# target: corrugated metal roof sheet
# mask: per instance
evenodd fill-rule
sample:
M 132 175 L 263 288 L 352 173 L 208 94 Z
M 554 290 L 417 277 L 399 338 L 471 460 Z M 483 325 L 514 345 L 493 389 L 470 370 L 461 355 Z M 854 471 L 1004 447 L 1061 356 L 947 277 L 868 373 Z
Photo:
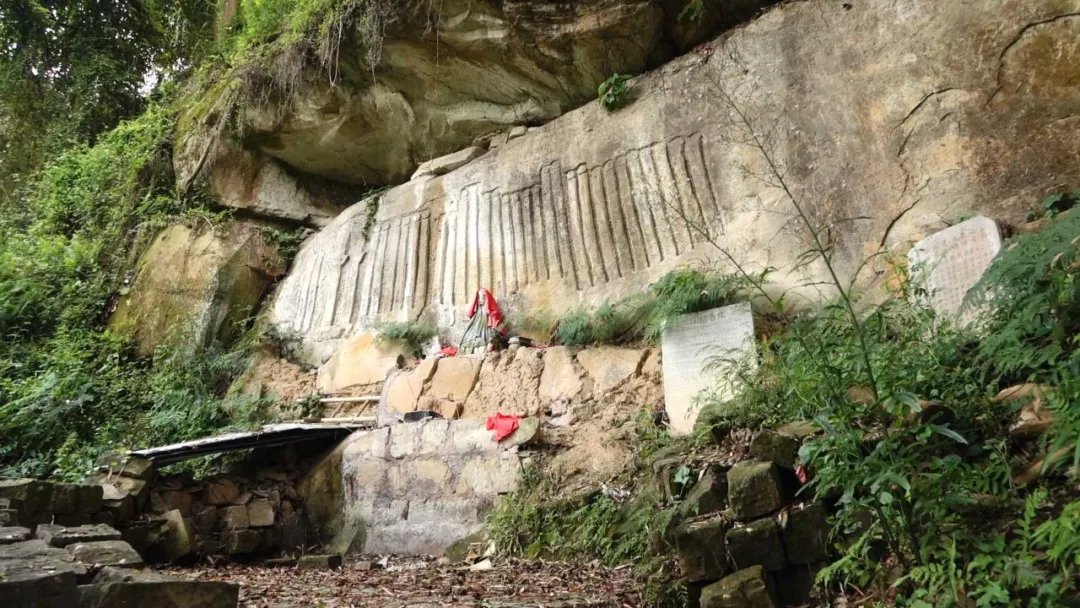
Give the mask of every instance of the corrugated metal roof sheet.
M 264 426 L 254 431 L 238 432 L 141 450 L 132 452 L 134 455 L 150 459 L 158 466 L 164 466 L 199 456 L 253 448 L 278 446 L 318 439 L 337 439 L 345 436 L 358 429 L 369 428 L 367 424 L 313 423 L 282 423 Z

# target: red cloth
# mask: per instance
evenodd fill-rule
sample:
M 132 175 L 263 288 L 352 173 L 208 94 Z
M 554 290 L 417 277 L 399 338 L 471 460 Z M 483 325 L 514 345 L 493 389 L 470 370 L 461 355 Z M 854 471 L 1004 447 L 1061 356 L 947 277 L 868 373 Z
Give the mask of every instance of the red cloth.
M 453 346 L 449 346 L 440 350 L 437 354 L 442 355 L 448 357 L 452 357 L 458 355 L 458 348 Z
M 505 318 L 497 302 L 491 293 L 486 289 L 482 288 L 478 290 L 470 307 L 469 314 L 469 319 L 473 318 L 482 306 L 488 317 L 488 324 L 489 328 L 499 331 L 503 323 Z
M 520 417 L 514 416 L 508 416 L 498 413 L 494 416 L 487 417 L 486 429 L 496 431 L 495 436 L 495 441 L 500 442 L 512 434 L 519 428 Z

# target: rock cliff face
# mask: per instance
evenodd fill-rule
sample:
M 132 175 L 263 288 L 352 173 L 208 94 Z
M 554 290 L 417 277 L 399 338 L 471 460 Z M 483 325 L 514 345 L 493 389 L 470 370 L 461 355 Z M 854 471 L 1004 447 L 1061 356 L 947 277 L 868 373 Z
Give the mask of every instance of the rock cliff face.
M 304 172 L 346 182 L 377 185 L 403 183 L 421 162 L 466 147 L 477 137 L 510 126 L 546 122 L 596 96 L 597 86 L 613 73 L 637 74 L 668 59 L 721 28 L 743 21 L 772 0 L 707 0 L 700 20 L 678 19 L 686 3 L 681 0 L 589 0 L 584 2 L 530 1 L 511 2 L 448 0 L 436 3 L 409 0 L 396 3 L 393 20 L 387 25 L 378 64 L 368 60 L 371 44 L 352 39 L 343 40 L 336 71 L 303 89 L 285 112 L 276 104 L 250 109 L 246 130 L 259 149 Z
M 110 320 L 111 328 L 132 332 L 142 354 L 151 354 L 158 346 L 188 344 L 208 345 L 217 340 L 227 343 L 238 334 L 237 324 L 249 316 L 257 307 L 269 285 L 283 274 L 284 267 L 274 246 L 266 241 L 259 227 L 245 222 L 231 222 L 215 229 L 206 225 L 174 225 L 162 231 L 141 258 L 130 291 L 121 298 Z
M 486 285 L 510 305 L 557 311 L 634 293 L 675 266 L 713 252 L 703 235 L 736 252 L 750 265 L 789 268 L 807 244 L 790 227 L 792 194 L 822 223 L 865 217 L 836 225 L 837 261 L 848 275 L 865 256 L 921 237 L 975 210 L 1006 221 L 1019 219 L 1032 201 L 1049 191 L 1080 182 L 1080 142 L 1070 133 L 1080 114 L 1080 2 L 1059 0 L 976 0 L 960 5 L 929 0 L 883 0 L 858 4 L 795 2 L 776 7 L 751 23 L 633 82 L 630 105 L 609 115 L 596 104 L 588 104 L 445 175 L 421 177 L 382 195 L 375 225 L 366 231 L 365 203 L 345 211 L 305 246 L 275 300 L 274 323 L 304 337 L 314 359 L 324 360 L 340 340 L 377 321 L 410 319 L 432 311 L 442 327 L 458 327 L 474 290 Z M 340 136 L 395 157 L 410 137 L 405 130 L 385 146 L 374 144 L 367 131 L 329 133 L 291 123 L 290 134 L 313 133 L 352 166 L 364 164 L 330 144 Z M 619 14 L 650 14 L 647 6 L 608 7 Z M 781 273 L 775 277 L 786 288 L 806 277 Z M 271 152 L 301 167 L 285 146 Z M 313 162 L 306 168 L 330 175 L 338 170 Z M 402 124 L 384 105 L 383 125 Z M 428 101 L 458 113 L 435 92 Z M 553 82 L 579 82 L 555 69 Z

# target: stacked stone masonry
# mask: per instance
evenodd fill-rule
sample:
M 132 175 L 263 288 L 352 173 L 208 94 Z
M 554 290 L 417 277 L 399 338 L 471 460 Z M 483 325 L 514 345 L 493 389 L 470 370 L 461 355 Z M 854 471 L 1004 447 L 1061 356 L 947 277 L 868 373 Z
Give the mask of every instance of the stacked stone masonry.
M 540 420 L 526 417 L 512 435 L 498 443 L 482 419 L 451 420 L 431 419 L 352 434 L 309 474 L 301 489 L 313 522 L 321 523 L 321 535 L 333 552 L 417 554 L 439 554 L 452 543 L 479 531 L 497 496 L 516 490 L 525 457 L 518 449 L 537 438 Z
M 659 350 L 606 347 L 583 349 L 560 346 L 543 349 L 513 346 L 508 350 L 489 354 L 425 360 L 411 368 L 392 372 L 384 384 L 378 415 L 378 425 L 385 426 L 399 422 L 406 413 L 421 410 L 434 410 L 446 419 L 480 418 L 500 413 L 508 415 L 541 417 L 555 426 L 565 426 L 589 414 L 595 404 L 625 398 L 638 404 L 638 409 L 654 404 L 659 398 L 657 376 L 660 365 Z
M 675 540 L 683 577 L 699 592 L 701 608 L 768 608 L 805 605 L 810 601 L 814 575 L 828 559 L 827 542 L 830 531 L 825 508 L 796 496 L 800 483 L 793 469 L 800 440 L 790 435 L 764 430 L 757 433 L 750 446 L 751 459 L 738 462 L 726 471 L 711 467 L 690 491 L 684 506 L 685 515 L 692 518 L 676 527 Z M 653 470 L 663 479 L 671 474 L 663 458 L 654 462 Z

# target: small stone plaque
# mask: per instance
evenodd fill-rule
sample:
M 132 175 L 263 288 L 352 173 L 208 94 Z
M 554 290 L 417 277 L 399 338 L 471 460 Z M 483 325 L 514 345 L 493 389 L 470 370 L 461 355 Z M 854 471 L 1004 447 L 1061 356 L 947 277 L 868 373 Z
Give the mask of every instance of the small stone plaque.
M 740 359 L 751 356 L 754 351 L 754 324 L 749 302 L 685 315 L 663 333 L 662 343 L 665 404 L 673 434 L 688 434 L 692 431 L 700 409 L 695 402 L 701 391 L 723 389 L 723 384 L 716 381 L 724 373 L 724 369 L 704 369 L 711 358 Z
M 962 310 L 965 297 L 970 289 L 978 282 L 1002 247 L 1002 240 L 996 222 L 984 216 L 977 216 L 932 235 L 916 243 L 909 253 L 908 258 L 913 277 L 922 281 L 928 293 L 928 303 L 940 316 L 953 318 L 962 324 L 968 324 L 978 314 L 978 310 Z

